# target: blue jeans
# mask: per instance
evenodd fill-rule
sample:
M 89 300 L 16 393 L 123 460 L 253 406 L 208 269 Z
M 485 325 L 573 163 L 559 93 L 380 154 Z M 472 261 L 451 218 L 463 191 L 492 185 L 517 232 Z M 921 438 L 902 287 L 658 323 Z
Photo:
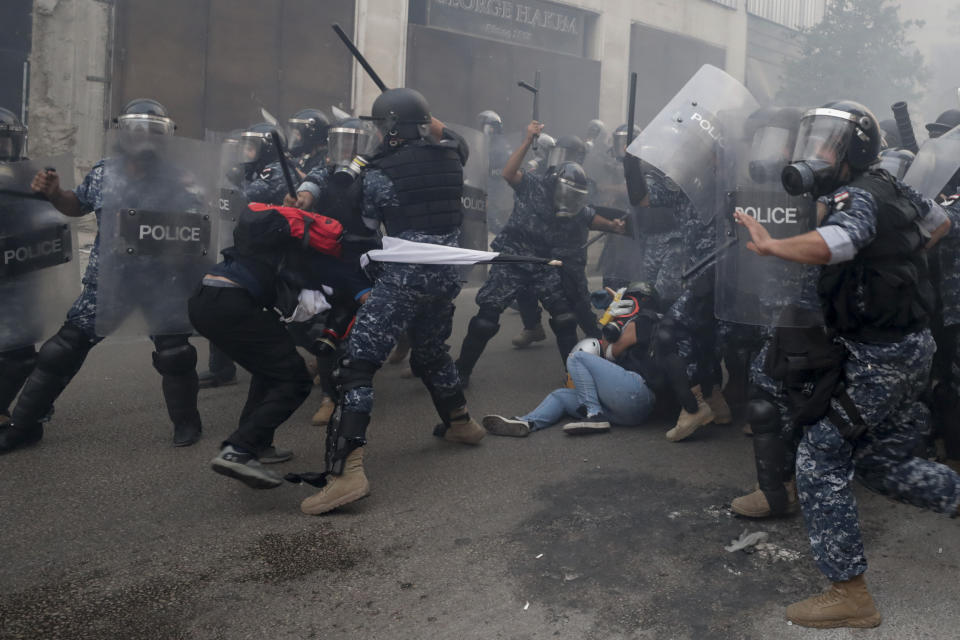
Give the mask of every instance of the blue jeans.
M 576 418 L 584 418 L 578 408 L 585 407 L 587 417 L 598 417 L 616 424 L 633 425 L 643 422 L 651 412 L 655 402 L 655 396 L 641 376 L 599 356 L 580 351 L 571 354 L 567 360 L 567 369 L 574 383 L 575 389 L 562 388 L 554 391 L 544 399 L 536 409 L 519 419 L 529 422 L 533 431 L 551 426 L 566 416 Z

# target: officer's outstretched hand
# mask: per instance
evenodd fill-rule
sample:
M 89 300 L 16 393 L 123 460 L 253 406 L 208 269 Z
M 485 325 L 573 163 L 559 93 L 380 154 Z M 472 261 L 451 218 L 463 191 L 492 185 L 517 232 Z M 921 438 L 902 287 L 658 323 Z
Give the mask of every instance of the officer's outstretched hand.
M 59 193 L 60 189 L 59 180 L 59 176 L 55 170 L 42 169 L 34 177 L 31 183 L 31 191 L 42 194 L 52 201 Z
M 737 223 L 747 228 L 752 240 L 747 242 L 746 247 L 750 250 L 762 256 L 771 255 L 772 251 L 771 247 L 772 239 L 768 231 L 750 215 L 738 212 L 733 215 Z
M 537 121 L 531 121 L 527 128 L 526 133 L 526 137 L 528 141 L 531 141 L 537 136 L 541 133 L 545 125 Z

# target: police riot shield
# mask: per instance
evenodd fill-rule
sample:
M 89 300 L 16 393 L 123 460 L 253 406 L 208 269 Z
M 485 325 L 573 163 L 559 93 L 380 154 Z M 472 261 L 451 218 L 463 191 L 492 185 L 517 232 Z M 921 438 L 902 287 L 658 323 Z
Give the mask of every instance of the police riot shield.
M 220 145 L 178 137 L 113 130 L 107 134 L 108 159 L 104 162 L 103 205 L 100 224 L 100 263 L 96 331 L 99 336 L 119 335 L 134 336 L 191 333 L 186 302 L 204 273 L 216 262 L 218 175 L 220 160 Z
M 0 274 L 0 352 L 38 343 L 52 335 L 63 322 L 66 312 L 80 292 L 78 249 L 75 225 L 41 196 L 32 192 L 29 185 L 39 170 L 54 169 L 59 174 L 62 189 L 72 188 L 73 162 L 71 156 L 60 156 L 56 158 L 0 163 L 0 255 L 2 259 Z
M 769 165 L 768 158 L 759 157 L 749 141 L 728 140 L 719 158 L 717 206 L 718 210 L 715 314 L 718 319 L 741 324 L 765 326 L 815 326 L 823 323 L 816 291 L 818 267 L 790 262 L 772 256 L 762 257 L 747 249 L 750 234 L 733 220 L 734 213 L 749 215 L 761 223 L 774 238 L 792 237 L 814 229 L 816 225 L 816 210 L 814 201 L 809 198 L 790 196 L 783 188 L 778 173 L 756 170 L 760 166 Z
M 925 197 L 935 199 L 940 195 L 953 176 L 960 168 L 960 127 L 956 127 L 937 138 L 931 138 L 924 143 L 904 178 L 904 182 L 918 191 Z
M 507 161 L 513 152 L 522 142 L 524 133 L 518 132 L 509 132 L 507 133 L 486 135 L 488 165 L 487 176 L 487 228 L 490 233 L 497 234 L 502 230 L 512 212 L 514 191 L 502 177 L 502 171 Z M 532 150 L 528 155 L 528 161 L 532 155 Z
M 218 193 L 216 210 L 218 235 L 216 247 L 217 254 L 225 249 L 233 246 L 234 242 L 233 233 L 240 214 L 246 208 L 248 201 L 241 188 L 242 168 L 240 154 L 239 137 L 232 137 L 228 135 L 221 144 L 218 180 Z
M 469 157 L 463 171 L 464 183 L 462 199 L 463 219 L 461 239 L 461 247 L 484 251 L 488 250 L 487 213 L 487 177 L 489 173 L 489 157 L 486 137 L 481 131 L 454 124 L 446 125 L 465 139 L 469 148 Z M 467 280 L 482 280 L 485 275 L 484 267 L 478 265 L 463 268 L 462 276 Z
M 704 65 L 681 89 L 627 148 L 629 153 L 652 165 L 678 185 L 705 220 L 713 219 L 715 211 L 717 152 L 724 147 L 725 133 L 720 114 L 747 114 L 759 106 L 750 93 L 740 82 L 716 67 Z

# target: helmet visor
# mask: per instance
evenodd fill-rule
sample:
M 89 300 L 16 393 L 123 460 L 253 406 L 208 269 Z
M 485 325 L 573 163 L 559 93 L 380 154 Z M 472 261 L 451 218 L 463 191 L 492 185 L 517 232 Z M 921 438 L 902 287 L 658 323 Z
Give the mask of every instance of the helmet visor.
M 117 120 L 119 129 L 129 131 L 142 132 L 163 135 L 172 135 L 175 129 L 174 122 L 168 118 L 146 114 L 127 114 L 119 116 Z
M 548 158 L 548 166 L 557 167 L 566 162 L 575 162 L 579 163 L 580 158 L 577 158 L 572 150 L 566 147 L 554 146 L 550 151 Z
M 581 211 L 586 204 L 588 196 L 588 191 L 585 186 L 581 186 L 566 178 L 558 176 L 554 192 L 554 203 L 557 217 L 572 217 Z
M 627 131 L 616 131 L 612 137 L 612 149 L 614 157 L 621 159 L 625 158 L 627 143 Z
M 828 109 L 816 109 L 806 113 L 801 122 L 791 162 L 816 161 L 824 162 L 836 168 L 845 156 L 849 146 L 849 138 L 852 132 L 851 116 L 845 112 Z
M 241 136 L 239 144 L 239 161 L 244 164 L 254 164 L 258 162 L 264 154 L 265 141 L 262 134 L 244 132 Z
M 328 137 L 328 152 L 331 163 L 338 166 L 348 165 L 355 156 L 369 154 L 373 149 L 375 142 L 375 138 L 367 129 L 344 127 L 334 127 L 329 130 Z
M 755 133 L 751 144 L 749 162 L 750 175 L 754 182 L 759 183 L 774 182 L 779 180 L 781 171 L 789 162 L 793 148 L 792 131 L 783 127 L 760 127 Z

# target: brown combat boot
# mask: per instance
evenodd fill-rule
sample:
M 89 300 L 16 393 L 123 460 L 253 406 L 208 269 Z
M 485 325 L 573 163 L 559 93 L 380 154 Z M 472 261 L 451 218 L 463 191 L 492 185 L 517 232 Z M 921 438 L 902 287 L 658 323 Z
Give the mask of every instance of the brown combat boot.
M 449 427 L 444 431 L 443 438 L 447 441 L 474 445 L 479 443 L 485 436 L 487 432 L 482 426 L 472 419 L 464 407 L 452 412 Z
M 731 411 L 723 395 L 719 385 L 714 385 L 710 396 L 706 398 L 706 402 L 714 414 L 714 423 L 720 425 L 731 424 L 733 420 Z
M 344 463 L 344 470 L 342 475 L 328 475 L 326 485 L 317 493 L 303 500 L 301 504 L 301 512 L 310 515 L 319 515 L 368 496 L 370 492 L 370 487 L 362 465 L 363 448 L 359 447 L 350 453 Z
M 511 341 L 514 348 L 525 348 L 533 343 L 546 340 L 546 335 L 542 324 L 538 324 L 532 329 L 527 329 L 525 328 L 516 336 Z
M 739 515 L 751 518 L 766 518 L 773 515 L 772 511 L 765 495 L 759 488 L 749 494 L 734 499 L 731 504 L 731 509 Z M 795 479 L 784 483 L 788 498 L 787 515 L 796 512 L 799 506 Z
M 815 628 L 837 628 L 841 627 L 870 628 L 880 625 L 882 619 L 867 589 L 863 574 L 847 581 L 833 583 L 830 589 L 821 594 L 788 606 L 786 610 L 786 618 L 796 625 Z
M 666 433 L 666 438 L 673 442 L 678 442 L 690 436 L 701 426 L 708 424 L 714 420 L 714 414 L 710 407 L 705 401 L 702 394 L 700 386 L 699 385 L 692 388 L 691 390 L 697 402 L 698 408 L 696 413 L 688 413 L 685 409 L 681 409 L 676 425 Z
M 312 418 L 312 424 L 315 426 L 325 426 L 329 421 L 336 407 L 336 406 L 332 399 L 328 396 L 324 396 L 317 411 Z

